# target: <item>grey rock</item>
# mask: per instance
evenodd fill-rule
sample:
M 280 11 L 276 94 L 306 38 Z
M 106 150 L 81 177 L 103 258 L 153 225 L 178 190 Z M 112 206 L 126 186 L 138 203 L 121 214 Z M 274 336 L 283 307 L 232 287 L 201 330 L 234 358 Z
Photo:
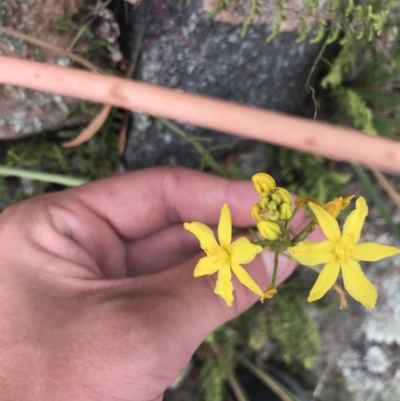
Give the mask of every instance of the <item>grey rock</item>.
M 92 118 L 79 111 L 69 118 L 65 119 L 67 112 L 79 104 L 79 100 L 8 85 L 0 85 L 0 139 L 12 139 L 87 123 Z M 59 35 L 53 25 L 55 20 L 63 16 L 71 15 L 76 9 L 84 4 L 85 0 L 69 0 L 60 2 L 55 0 L 0 0 L 0 26 L 5 26 L 40 39 L 59 48 L 68 48 L 73 38 L 73 32 Z M 70 66 L 71 62 L 68 58 L 46 51 L 39 47 L 28 44 L 22 40 L 9 35 L 0 34 L 0 55 L 19 57 L 44 62 L 56 64 L 63 66 Z M 88 43 L 81 41 L 83 45 Z
M 126 50 L 130 55 L 144 43 L 135 74 L 136 79 L 150 83 L 250 105 L 279 111 L 292 114 L 308 114 L 312 108 L 311 100 L 304 86 L 311 68 L 320 49 L 321 44 L 311 44 L 307 41 L 296 43 L 297 35 L 296 31 L 280 33 L 272 42 L 267 43 L 266 39 L 271 30 L 271 26 L 261 21 L 251 26 L 244 38 L 240 37 L 242 26 L 237 23 L 223 22 L 208 18 L 203 0 L 192 0 L 189 5 L 187 0 L 178 0 L 171 2 L 156 0 L 143 3 L 131 11 L 131 28 L 123 28 L 128 46 Z M 155 165 L 176 164 L 193 167 L 199 164 L 200 156 L 186 140 L 177 136 L 151 118 L 149 126 L 144 129 L 134 117 L 129 132 L 125 157 L 130 168 L 139 168 Z M 227 146 L 214 154 L 218 156 L 236 148 L 242 143 L 241 139 L 194 127 L 184 127 L 190 135 L 198 136 L 209 139 L 202 144 L 208 148 L 218 145 Z M 145 33 L 143 40 L 138 40 L 143 29 Z
M 363 308 L 349 297 L 349 308 L 347 312 L 339 311 L 330 312 L 326 317 L 320 321 L 323 349 L 321 357 L 314 367 L 314 371 L 324 382 L 323 389 L 320 393 L 318 399 L 328 399 L 332 401 L 341 401 L 345 399 L 349 401 L 398 401 L 400 397 L 400 291 L 400 278 L 398 274 L 398 270 L 400 263 L 400 255 L 369 264 L 361 262 L 363 270 L 377 289 L 379 296 L 376 307 L 372 309 Z M 393 236 L 388 233 L 379 234 L 375 218 L 371 218 L 366 223 L 363 231 L 367 232 L 363 237 L 361 242 L 369 241 L 398 246 Z M 351 395 L 337 397 L 337 381 L 335 370 L 344 380 L 343 385 L 350 391 Z M 334 362 L 326 374 L 322 373 L 329 364 L 330 358 Z

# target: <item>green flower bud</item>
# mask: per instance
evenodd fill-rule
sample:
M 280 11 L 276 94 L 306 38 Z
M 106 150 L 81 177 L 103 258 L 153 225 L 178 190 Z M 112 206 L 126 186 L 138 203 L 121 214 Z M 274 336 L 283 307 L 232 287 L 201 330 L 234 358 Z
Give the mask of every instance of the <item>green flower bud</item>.
M 275 193 L 272 193 L 270 197 L 271 197 L 271 201 L 272 199 L 277 205 L 278 207 L 282 202 L 282 198 L 279 194 Z
M 261 219 L 266 220 L 277 221 L 280 219 L 279 212 L 280 211 L 274 210 L 270 210 L 265 208 L 260 211 L 260 215 Z
M 278 224 L 274 222 L 270 221 L 266 221 L 264 220 L 257 223 L 257 227 L 260 233 L 265 239 L 273 241 L 274 240 L 279 236 L 280 232 L 280 228 Z
M 251 210 L 251 214 L 254 220 L 259 221 L 263 220 L 262 219 L 262 216 L 261 218 L 260 213 L 262 209 L 260 205 L 259 204 L 255 204 L 252 208 Z
M 286 203 L 290 205 L 292 204 L 292 198 L 290 192 L 285 189 L 281 187 L 279 187 L 275 189 L 275 193 L 279 195 L 280 195 L 281 198 L 283 203 Z
M 270 201 L 269 203 L 268 201 L 267 208 L 268 210 L 275 211 L 278 209 L 277 205 L 274 201 Z
M 269 193 L 276 189 L 276 184 L 273 178 L 269 175 L 265 173 L 255 173 L 257 174 L 253 175 L 252 180 L 254 186 L 258 193 L 261 194 L 265 192 Z
M 267 208 L 268 206 L 269 201 L 270 203 L 270 198 L 269 194 L 263 193 L 260 198 L 259 203 L 260 207 L 263 208 Z
M 292 214 L 293 214 L 291 205 L 287 204 L 288 203 L 284 203 L 280 205 L 279 210 L 280 219 L 283 220 L 287 220 L 291 218 Z

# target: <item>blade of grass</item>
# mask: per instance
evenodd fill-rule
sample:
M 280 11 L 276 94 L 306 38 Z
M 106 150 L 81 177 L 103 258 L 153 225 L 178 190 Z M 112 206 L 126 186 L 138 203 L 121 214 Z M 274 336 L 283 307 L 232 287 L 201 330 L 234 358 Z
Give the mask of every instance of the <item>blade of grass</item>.
M 0 175 L 6 176 L 10 176 L 24 178 L 35 180 L 43 182 L 47 182 L 57 184 L 74 187 L 81 185 L 89 181 L 89 180 L 68 176 L 46 173 L 15 168 L 3 166 L 0 166 Z
M 228 380 L 228 382 L 237 400 L 238 401 L 250 401 L 250 400 L 237 376 L 236 376 L 234 372 L 233 372 L 229 375 Z
M 256 376 L 256 377 L 272 390 L 282 401 L 301 401 L 300 399 L 287 389 L 275 379 L 270 375 L 266 372 L 260 369 L 248 359 L 242 355 L 236 352 L 236 360 L 240 363 Z
M 370 169 L 373 174 L 375 178 L 381 186 L 386 192 L 399 209 L 400 211 L 400 195 L 394 187 L 389 181 L 379 170 L 375 169 Z
M 375 204 L 383 218 L 384 218 L 388 227 L 396 238 L 400 241 L 400 232 L 393 220 L 390 214 L 387 210 L 384 203 L 381 198 L 376 189 L 373 183 L 363 168 L 359 165 L 353 164 L 353 168 L 355 172 L 361 181 L 364 185 L 369 195 Z
M 197 140 L 190 136 L 184 131 L 176 125 L 170 121 L 166 119 L 162 118 L 157 118 L 157 120 L 163 124 L 171 130 L 188 141 L 199 153 L 204 160 L 213 171 L 218 174 L 222 176 L 227 176 L 227 174 L 211 155 L 208 152 Z
M 69 50 L 72 51 L 75 45 L 80 38 L 88 27 L 92 24 L 101 12 L 110 4 L 112 0 L 108 0 L 102 4 L 99 8 L 95 9 L 93 13 L 87 22 L 82 25 L 77 33 L 73 39 L 69 47 Z

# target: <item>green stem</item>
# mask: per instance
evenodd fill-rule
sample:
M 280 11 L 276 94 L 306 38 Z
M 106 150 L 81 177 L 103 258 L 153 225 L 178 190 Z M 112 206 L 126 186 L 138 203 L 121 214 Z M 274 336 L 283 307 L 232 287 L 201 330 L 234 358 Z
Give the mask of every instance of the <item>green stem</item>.
M 274 267 L 272 279 L 272 283 L 275 287 L 277 274 L 278 268 L 278 264 L 279 252 L 275 252 L 274 259 Z
M 279 252 L 280 255 L 286 258 L 291 260 L 296 261 L 290 254 L 282 253 L 284 252 Z
M 83 184 L 89 181 L 87 180 L 74 177 L 60 175 L 27 170 L 22 169 L 3 166 L 0 166 L 0 175 L 17 177 L 30 179 L 39 181 L 44 182 L 48 182 L 62 185 L 75 187 Z
M 253 241 L 252 244 L 257 245 L 263 246 L 272 245 L 282 245 L 282 243 L 278 241 L 259 240 L 257 241 Z
M 293 213 L 289 220 L 287 221 L 286 226 L 286 227 L 290 229 L 290 225 L 293 219 L 299 210 L 298 206 L 297 208 L 296 206 L 295 209 L 294 208 Z
M 196 140 L 187 135 L 187 133 L 181 129 L 176 125 L 170 121 L 166 119 L 162 118 L 157 118 L 158 122 L 159 121 L 167 127 L 172 131 L 184 138 L 196 149 L 205 160 L 211 169 L 212 168 L 214 172 L 222 176 L 227 176 L 226 172 L 225 172 L 212 156 L 208 154 L 204 147 Z
M 302 236 L 305 234 L 312 228 L 316 225 L 314 221 L 312 220 L 292 239 L 292 245 L 295 245 L 301 238 L 302 240 Z
M 291 240 L 289 232 L 286 227 L 282 224 L 280 224 L 278 223 L 280 227 L 284 234 L 284 239 L 285 239 L 284 243 L 284 247 L 286 248 L 291 245 Z
M 312 76 L 320 60 L 322 59 L 328 44 L 328 41 L 330 34 L 328 34 L 311 68 L 306 81 L 305 86 L 306 90 L 310 92 L 311 92 L 312 99 L 316 108 L 319 108 L 319 105 L 317 99 L 316 101 L 315 93 L 315 89 L 310 84 Z M 329 33 L 331 32 L 333 28 L 333 23 L 330 28 Z
M 274 378 L 266 372 L 262 370 L 258 367 L 252 362 L 241 354 L 237 353 L 236 352 L 235 356 L 238 362 L 252 373 L 269 388 L 283 401 L 300 401 L 300 399 L 289 390 L 281 384 Z
M 237 400 L 238 401 L 250 401 L 238 378 L 234 372 L 232 371 L 230 375 L 228 377 L 228 382 Z

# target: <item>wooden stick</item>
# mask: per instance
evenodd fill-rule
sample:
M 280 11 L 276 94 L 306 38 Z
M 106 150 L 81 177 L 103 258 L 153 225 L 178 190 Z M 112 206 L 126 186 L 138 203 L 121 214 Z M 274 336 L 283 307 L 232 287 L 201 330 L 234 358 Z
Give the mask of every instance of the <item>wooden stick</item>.
M 250 107 L 161 87 L 117 77 L 97 74 L 85 71 L 8 57 L 0 56 L 0 82 L 87 100 L 129 109 L 184 122 L 197 126 L 303 151 L 310 152 L 340 160 L 362 164 L 395 173 L 400 173 L 400 144 L 393 140 L 368 136 L 351 129 L 328 125 L 257 108 Z

